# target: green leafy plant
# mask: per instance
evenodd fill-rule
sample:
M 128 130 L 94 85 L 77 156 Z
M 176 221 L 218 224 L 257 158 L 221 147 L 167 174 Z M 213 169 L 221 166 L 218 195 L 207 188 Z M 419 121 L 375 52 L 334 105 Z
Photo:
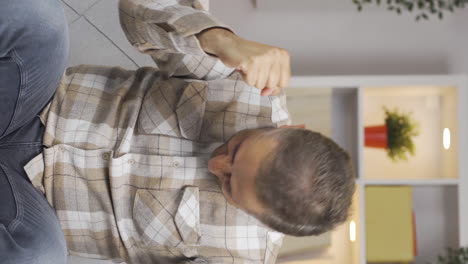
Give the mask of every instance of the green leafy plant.
M 386 6 L 387 9 L 398 14 L 402 14 L 404 11 L 409 13 L 416 12 L 416 20 L 418 21 L 422 19 L 428 20 L 432 16 L 436 16 L 440 19 L 443 19 L 444 15 L 448 12 L 453 13 L 457 9 L 463 8 L 468 4 L 468 0 L 352 0 L 355 5 L 356 5 L 358 10 L 362 11 L 365 6 L 373 4 L 381 6 Z
M 408 114 L 399 113 L 398 110 L 391 111 L 384 107 L 386 117 L 385 121 L 387 128 L 387 138 L 388 142 L 387 151 L 388 156 L 394 161 L 403 160 L 408 160 L 408 154 L 413 155 L 415 154 L 415 145 L 413 141 L 413 137 L 419 135 L 419 125 L 411 119 L 410 115 Z
M 447 248 L 446 251 L 445 255 L 439 255 L 437 261 L 432 263 L 427 263 L 430 264 L 464 264 L 468 263 L 468 248 L 459 248 L 455 249 L 451 248 Z

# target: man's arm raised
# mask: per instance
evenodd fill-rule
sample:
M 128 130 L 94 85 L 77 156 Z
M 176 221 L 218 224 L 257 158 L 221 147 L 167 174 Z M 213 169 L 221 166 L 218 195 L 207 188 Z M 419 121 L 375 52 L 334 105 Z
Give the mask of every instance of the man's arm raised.
M 227 26 L 220 22 L 205 10 L 206 6 L 201 0 L 182 1 L 170 0 L 119 0 L 119 14 L 121 26 L 129 42 L 141 52 L 150 55 L 156 63 L 160 71 L 168 77 L 172 76 L 204 80 L 221 79 L 232 73 L 234 69 L 226 67 L 220 60 L 205 53 L 201 47 L 196 35 L 204 30 L 216 27 L 227 28 Z
M 249 85 L 262 89 L 262 95 L 277 95 L 282 88 L 286 86 L 290 76 L 290 60 L 288 52 L 283 49 L 243 39 L 234 34 L 230 29 L 207 12 L 200 0 L 186 1 L 158 0 L 120 0 L 119 5 L 121 25 L 129 41 L 142 52 L 148 54 L 154 59 L 160 70 L 168 76 L 175 76 L 207 80 L 224 78 L 230 74 L 234 69 L 238 70 Z
M 283 49 L 255 42 L 246 40 L 223 28 L 210 28 L 197 35 L 203 50 L 208 53 L 217 56 L 225 65 L 236 69 L 241 72 L 245 81 L 250 85 L 262 90 L 262 95 L 276 95 L 280 92 L 282 88 L 286 87 L 290 78 L 290 57 L 288 52 Z

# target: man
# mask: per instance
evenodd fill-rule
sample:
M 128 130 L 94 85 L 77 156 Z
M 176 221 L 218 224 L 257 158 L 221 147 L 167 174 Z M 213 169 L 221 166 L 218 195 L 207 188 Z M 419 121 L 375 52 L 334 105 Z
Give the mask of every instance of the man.
M 198 263 L 274 263 L 282 235 L 272 230 L 294 235 L 315 235 L 328 230 L 345 220 L 354 188 L 354 177 L 348 155 L 332 141 L 314 132 L 298 128 L 277 128 L 290 123 L 282 90 L 289 77 L 289 58 L 283 50 L 239 38 L 205 11 L 206 3 L 198 1 L 121 0 L 119 6 L 122 26 L 132 44 L 153 57 L 159 68 L 146 68 L 130 71 L 115 67 L 83 66 L 69 68 L 57 86 L 59 74 L 63 69 L 66 53 L 66 30 L 63 25 L 63 18 L 58 2 L 51 0 L 44 0 L 40 7 L 29 0 L 9 0 L 1 12 L 0 36 L 8 36 L 2 56 L 14 62 L 5 67 L 20 76 L 14 80 L 8 79 L 8 89 L 18 91 L 13 113 L 3 123 L 6 127 L 1 139 L 3 154 L 0 162 L 6 203 L 2 205 L 8 213 L 0 219 L 0 254 L 6 257 L 6 263 L 64 263 L 66 252 L 56 219 L 45 201 L 26 181 L 28 176 L 36 188 L 42 191 L 56 212 L 69 252 L 75 255 L 134 263 L 175 262 Z M 18 112 L 18 105 L 34 104 L 26 101 L 37 91 L 23 92 L 19 88 L 35 73 L 42 76 L 55 76 L 46 82 L 30 83 L 29 89 L 47 89 L 41 94 L 46 100 L 35 100 L 38 110 L 45 105 L 52 89 L 58 88 L 52 100 L 41 113 L 40 118 L 45 128 L 33 117 L 38 111 L 31 107 L 27 113 Z M 58 61 L 47 68 L 24 69 L 23 61 L 40 54 L 41 63 L 51 62 L 51 56 Z M 15 19 L 24 8 L 30 13 L 31 24 Z M 37 26 L 53 33 L 54 38 L 37 33 Z M 32 35 L 39 46 L 24 45 L 32 41 L 26 37 Z M 36 147 L 22 151 L 21 144 L 25 142 Z M 53 43 L 52 54 L 41 54 Z M 21 30 L 15 31 L 12 21 L 22 25 Z M 23 30 L 27 36 L 23 39 L 16 37 Z M 40 143 L 45 146 L 38 156 Z M 0 78 L 11 76 L 3 73 Z

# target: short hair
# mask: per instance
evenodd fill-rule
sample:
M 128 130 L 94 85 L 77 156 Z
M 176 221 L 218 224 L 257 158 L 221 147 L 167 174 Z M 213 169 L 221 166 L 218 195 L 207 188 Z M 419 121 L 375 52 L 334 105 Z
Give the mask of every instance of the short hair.
M 355 188 L 355 174 L 349 154 L 330 139 L 316 132 L 300 128 L 276 129 L 273 135 L 277 140 L 277 145 L 260 166 L 255 180 L 257 197 L 266 207 L 267 211 L 257 216 L 262 222 L 277 231 L 294 236 L 301 236 L 318 235 L 332 229 L 345 221 L 348 217 L 353 195 Z

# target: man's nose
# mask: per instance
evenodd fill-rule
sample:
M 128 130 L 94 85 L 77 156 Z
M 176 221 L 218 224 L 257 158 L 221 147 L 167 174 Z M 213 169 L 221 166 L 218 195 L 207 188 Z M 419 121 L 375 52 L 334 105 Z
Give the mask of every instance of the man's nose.
M 222 154 L 216 156 L 209 160 L 208 167 L 209 171 L 214 174 L 219 178 L 221 179 L 227 175 L 225 174 L 230 174 L 231 172 L 231 167 L 230 156 L 228 155 Z

